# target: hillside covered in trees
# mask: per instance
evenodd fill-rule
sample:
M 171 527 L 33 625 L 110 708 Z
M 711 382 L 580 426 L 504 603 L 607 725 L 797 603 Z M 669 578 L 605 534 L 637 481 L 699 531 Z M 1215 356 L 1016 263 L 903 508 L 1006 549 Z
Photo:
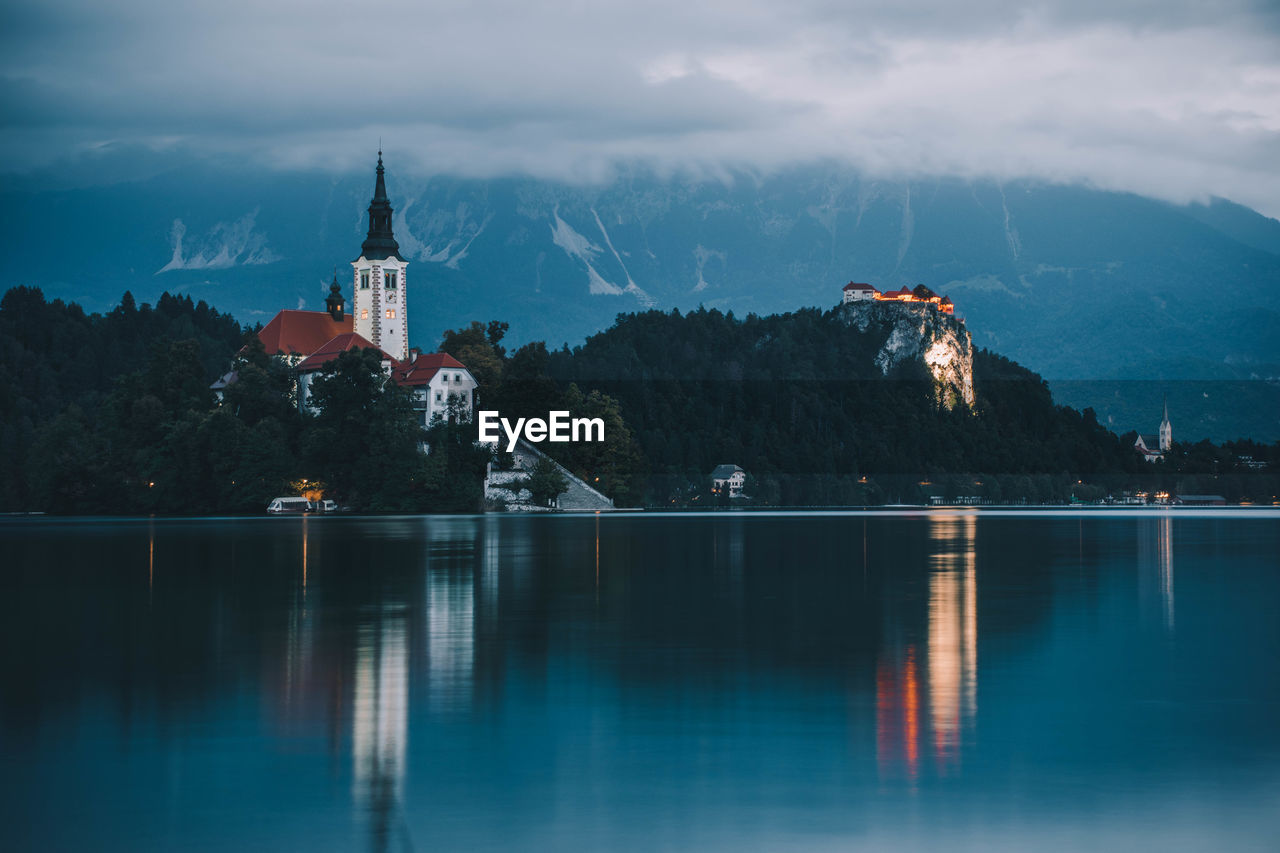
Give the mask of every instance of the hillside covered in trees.
M 506 417 L 544 417 L 550 408 L 568 408 L 576 415 L 610 415 L 606 445 L 544 445 L 544 449 L 586 480 L 597 478 L 619 505 L 697 506 L 715 502 L 706 476 L 717 463 L 739 464 L 750 473 L 747 490 L 756 505 L 853 505 L 928 501 L 931 496 L 1039 503 L 1091 500 L 1126 489 L 1209 491 L 1262 500 L 1276 492 L 1275 478 L 1248 467 L 1248 459 L 1280 463 L 1280 448 L 1243 441 L 1223 445 L 1176 445 L 1168 465 L 1146 464 L 1133 450 L 1134 434 L 1118 436 L 1099 424 L 1093 413 L 1055 405 L 1043 379 L 996 353 L 980 350 L 973 354 L 974 405 L 947 407 L 923 359 L 906 360 L 885 374 L 875 361 L 884 337 L 851 329 L 838 308 L 741 319 L 715 310 L 621 314 L 613 326 L 577 347 L 550 351 L 538 341 L 508 354 L 501 344 L 505 324 L 495 322 L 446 333 L 442 347 L 477 371 L 481 407 L 497 409 Z
M 705 506 L 715 502 L 706 475 L 725 461 L 746 468 L 751 505 L 853 505 L 926 501 L 932 496 L 1035 502 L 1092 499 L 1123 489 L 1168 489 L 1268 501 L 1277 490 L 1280 444 L 1177 445 L 1166 464 L 1148 465 L 1132 451 L 1133 435 L 1115 436 L 1090 413 L 1055 405 L 1041 378 L 992 352 L 973 353 L 974 405 L 942 405 L 936 381 L 920 360 L 907 360 L 885 374 L 874 360 L 882 339 L 850 328 L 837 311 L 806 310 L 745 320 L 713 310 L 621 315 L 614 326 L 576 348 L 552 351 L 539 341 L 507 351 L 503 321 L 445 332 L 441 348 L 466 364 L 478 380 L 477 406 L 510 417 L 543 417 L 554 408 L 606 421 L 605 442 L 541 445 L 558 461 L 624 506 Z M 473 424 L 440 422 L 423 434 L 403 390 L 383 380 L 371 353 L 351 352 L 336 360 L 314 387 L 320 415 L 298 413 L 287 368 L 263 352 L 254 332 L 201 302 L 165 294 L 154 306 L 135 304 L 129 294 L 108 314 L 85 314 L 77 305 L 46 300 L 38 289 L 14 288 L 0 300 L 0 510 L 75 513 L 258 513 L 273 496 L 319 490 L 361 511 L 476 511 L 484 506 L 480 478 L 493 453 L 475 445 Z M 219 406 L 208 386 L 234 362 L 240 376 Z
M 0 436 L 5 458 L 0 477 L 0 511 L 133 514 L 260 513 L 274 496 L 322 490 L 364 511 L 475 511 L 481 507 L 481 477 L 490 452 L 474 446 L 470 425 L 439 424 L 423 435 L 404 389 L 382 381 L 380 358 L 372 351 L 345 353 L 312 388 L 324 406 L 319 416 L 303 416 L 296 407 L 288 368 L 266 355 L 254 331 L 190 298 L 165 295 L 153 306 L 137 306 L 127 293 L 119 307 L 104 315 L 86 315 L 77 305 L 45 300 L 39 289 L 14 288 L 0 300 Z M 219 406 L 209 385 L 233 365 L 239 376 Z M 428 457 L 418 451 L 425 437 L 436 450 Z

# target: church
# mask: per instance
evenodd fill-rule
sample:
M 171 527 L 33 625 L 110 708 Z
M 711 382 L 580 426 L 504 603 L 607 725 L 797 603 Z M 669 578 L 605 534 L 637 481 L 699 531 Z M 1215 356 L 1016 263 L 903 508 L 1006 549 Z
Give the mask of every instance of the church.
M 357 258 L 352 261 L 352 312 L 346 314 L 346 301 L 335 273 L 323 311 L 281 310 L 257 333 L 267 353 L 287 363 L 295 371 L 297 404 L 302 411 L 313 413 L 310 388 L 327 364 L 347 350 L 373 348 L 382 354 L 382 369 L 388 379 L 410 390 L 414 407 L 425 428 L 437 414 L 446 418 L 450 411 L 470 420 L 476 381 L 464 365 L 447 353 L 424 353 L 408 344 L 408 262 L 401 254 L 392 229 L 393 209 L 386 191 L 385 170 L 379 150 L 374 193 L 368 208 L 368 231 Z M 212 388 L 218 393 L 236 379 L 234 371 L 221 378 Z
M 1135 451 L 1142 455 L 1145 461 L 1150 462 L 1162 460 L 1172 445 L 1172 429 L 1168 414 L 1167 397 L 1164 402 L 1163 416 L 1158 435 L 1140 434 L 1136 438 L 1134 446 Z

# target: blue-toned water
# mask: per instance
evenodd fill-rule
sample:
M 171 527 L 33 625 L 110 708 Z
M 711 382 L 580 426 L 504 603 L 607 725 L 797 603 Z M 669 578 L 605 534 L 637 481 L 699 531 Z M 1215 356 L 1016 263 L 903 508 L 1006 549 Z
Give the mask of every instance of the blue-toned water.
M 486 517 L 1 521 L 0 847 L 22 850 L 1109 850 L 1273 850 L 1280 835 L 1280 514 L 1268 510 L 1088 514 L 967 512 Z

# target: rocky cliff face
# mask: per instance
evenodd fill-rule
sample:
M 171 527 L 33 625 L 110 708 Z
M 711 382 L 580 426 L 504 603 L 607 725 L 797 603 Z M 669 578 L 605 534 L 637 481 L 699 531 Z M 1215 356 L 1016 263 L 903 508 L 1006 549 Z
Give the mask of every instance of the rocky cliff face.
M 885 340 L 875 358 L 875 364 L 886 377 L 898 367 L 916 359 L 921 360 L 935 380 L 939 403 L 949 409 L 960 403 L 974 405 L 973 366 L 973 349 L 971 337 L 962 320 L 942 313 L 930 306 L 866 301 L 843 304 L 838 310 L 839 317 L 846 324 L 864 333 L 883 334 Z

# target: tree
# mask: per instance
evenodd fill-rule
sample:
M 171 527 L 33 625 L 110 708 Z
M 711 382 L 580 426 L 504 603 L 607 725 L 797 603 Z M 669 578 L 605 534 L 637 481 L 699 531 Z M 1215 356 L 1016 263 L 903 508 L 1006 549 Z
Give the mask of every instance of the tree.
M 486 399 L 495 402 L 504 415 L 511 417 L 545 416 L 550 409 L 560 407 L 561 391 L 555 380 L 548 374 L 549 354 L 544 343 L 539 341 L 524 345 L 514 352 L 504 365 L 502 385 L 498 393 L 488 395 Z
M 227 386 L 223 393 L 223 405 L 248 426 L 252 426 L 265 418 L 274 418 L 283 425 L 296 429 L 300 415 L 295 402 L 292 398 L 293 380 L 285 363 L 266 354 L 261 341 L 256 334 L 249 333 L 244 347 L 235 360 L 233 367 L 236 374 L 236 381 Z
M 456 416 L 442 417 L 438 414 L 425 434 L 431 453 L 426 457 L 420 504 L 423 510 L 437 512 L 477 512 L 483 508 L 484 493 L 483 482 L 487 467 L 493 456 L 492 447 L 477 442 L 475 425 Z
M 396 385 L 382 370 L 382 357 L 378 349 L 348 350 L 329 362 L 311 385 L 311 399 L 318 412 L 305 427 L 302 441 L 304 456 L 310 471 L 308 479 L 320 479 L 329 485 L 336 495 L 352 505 L 383 511 L 411 509 L 415 483 L 422 482 L 424 461 L 419 450 L 423 435 L 407 391 Z
M 568 489 L 568 482 L 555 462 L 548 458 L 540 456 L 525 482 L 524 487 L 529 489 L 534 503 L 541 506 L 549 506 L 562 494 Z
M 637 484 L 645 469 L 644 458 L 623 417 L 617 400 L 595 389 L 584 397 L 577 385 L 571 383 L 560 404 L 574 416 L 602 420 L 604 424 L 604 440 L 569 443 L 555 447 L 556 459 L 594 487 L 624 506 L 639 504 L 643 498 L 643 488 Z
M 499 345 L 508 327 L 506 322 L 492 321 L 486 326 L 475 320 L 465 329 L 444 331 L 441 350 L 464 363 L 478 383 L 479 393 L 489 395 L 498 388 L 502 380 L 504 349 Z
M 80 513 L 100 511 L 110 498 L 111 478 L 105 467 L 105 456 L 101 440 L 91 429 L 79 407 L 73 404 L 67 410 L 46 424 L 34 446 L 32 458 L 39 461 L 29 467 L 29 480 L 33 493 L 33 504 L 51 512 L 66 513 Z

